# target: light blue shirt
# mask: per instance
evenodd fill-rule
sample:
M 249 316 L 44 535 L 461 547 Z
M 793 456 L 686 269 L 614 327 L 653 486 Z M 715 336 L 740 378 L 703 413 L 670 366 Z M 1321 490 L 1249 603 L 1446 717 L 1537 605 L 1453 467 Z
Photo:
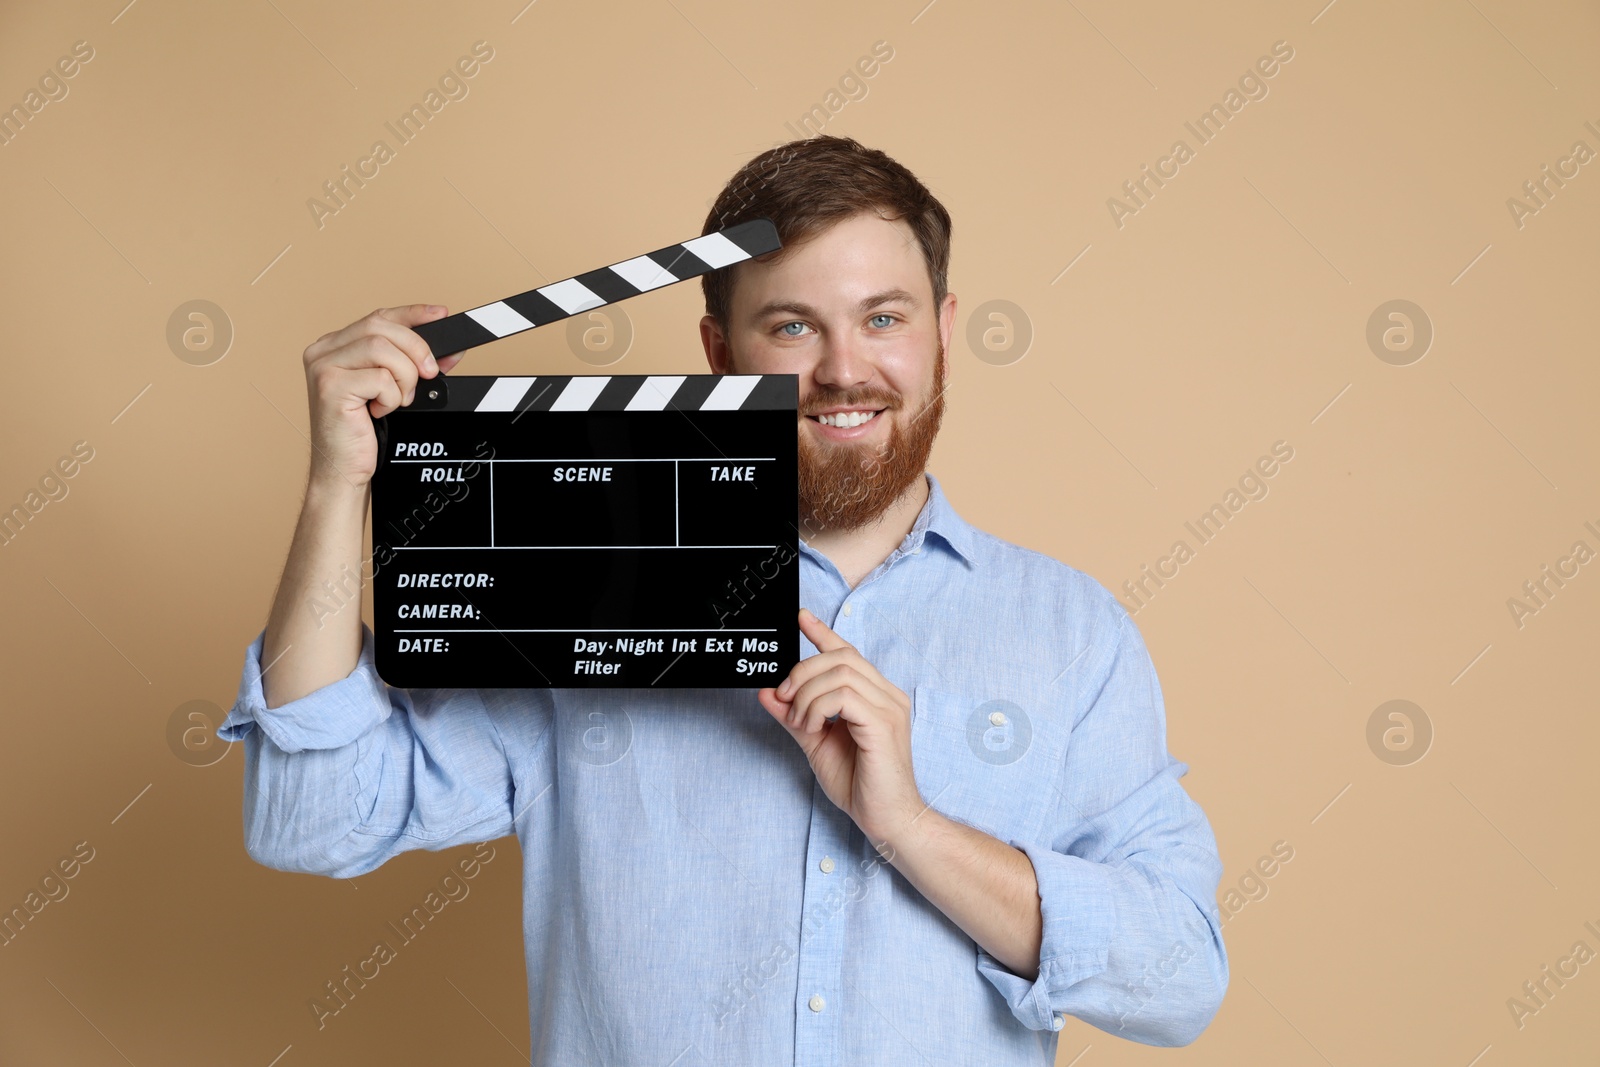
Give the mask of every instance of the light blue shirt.
M 823 792 L 800 749 L 748 690 L 390 689 L 375 673 L 371 629 L 350 675 L 278 708 L 265 708 L 260 679 L 261 634 L 247 649 L 238 698 L 217 736 L 244 742 L 243 827 L 248 855 L 271 868 L 341 877 L 363 875 L 405 849 L 440 849 L 515 834 L 520 842 L 533 1062 L 623 1065 L 1053 1064 L 1064 1015 L 1142 1044 L 1189 1044 L 1218 1011 L 1229 976 L 1215 896 L 1222 870 L 1209 820 L 1177 781 L 1189 768 L 1167 753 L 1163 694 L 1140 631 L 1114 597 L 1084 572 L 981 531 L 958 517 L 930 473 L 930 498 L 903 543 L 852 590 L 828 558 L 800 542 L 800 600 L 913 699 L 912 750 L 917 787 L 933 808 L 1022 849 L 1036 872 L 1043 920 L 1039 975 L 1030 982 L 992 958 L 885 861 Z

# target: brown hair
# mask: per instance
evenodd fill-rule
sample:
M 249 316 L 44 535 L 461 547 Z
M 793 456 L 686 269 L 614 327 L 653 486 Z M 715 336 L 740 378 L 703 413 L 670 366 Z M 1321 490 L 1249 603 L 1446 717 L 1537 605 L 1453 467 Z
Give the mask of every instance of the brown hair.
M 874 210 L 885 219 L 904 219 L 916 236 L 929 272 L 936 312 L 946 294 L 952 223 L 947 210 L 910 171 L 880 150 L 868 148 L 849 137 L 821 135 L 776 146 L 751 159 L 726 183 L 705 220 L 702 235 L 764 216 L 773 222 L 784 247 L 761 261 L 778 262 L 790 249 L 833 224 L 863 211 Z M 731 302 L 732 268 L 701 275 L 707 310 L 726 331 Z

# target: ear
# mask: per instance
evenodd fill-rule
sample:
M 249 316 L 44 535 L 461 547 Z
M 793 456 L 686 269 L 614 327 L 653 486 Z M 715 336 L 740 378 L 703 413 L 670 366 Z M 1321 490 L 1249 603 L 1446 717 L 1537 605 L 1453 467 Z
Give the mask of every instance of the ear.
M 707 314 L 700 321 L 700 332 L 703 346 L 705 350 L 711 372 L 719 375 L 729 373 L 730 353 L 726 339 L 714 316 Z
M 947 293 L 939 308 L 938 327 L 940 335 L 941 343 L 947 354 L 950 350 L 950 343 L 956 318 L 957 298 L 953 291 Z M 947 365 L 949 360 L 947 355 Z

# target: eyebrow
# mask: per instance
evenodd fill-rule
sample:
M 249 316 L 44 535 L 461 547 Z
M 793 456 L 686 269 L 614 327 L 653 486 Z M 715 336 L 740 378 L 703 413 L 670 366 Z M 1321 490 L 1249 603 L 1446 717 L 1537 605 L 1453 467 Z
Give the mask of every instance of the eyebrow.
M 887 303 L 898 302 L 914 307 L 918 306 L 918 301 L 914 295 L 901 288 L 892 288 L 869 296 L 859 302 L 855 309 L 857 314 Z M 780 313 L 814 318 L 820 317 L 817 309 L 804 303 L 793 301 L 772 301 L 759 308 L 754 316 L 758 321 Z

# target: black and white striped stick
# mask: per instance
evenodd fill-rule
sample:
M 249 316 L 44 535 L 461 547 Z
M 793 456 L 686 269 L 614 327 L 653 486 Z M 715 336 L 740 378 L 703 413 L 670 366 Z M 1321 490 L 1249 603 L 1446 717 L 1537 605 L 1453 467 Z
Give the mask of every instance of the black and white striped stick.
M 437 359 L 555 321 L 777 250 L 781 245 L 773 222 L 761 217 L 542 287 L 413 327 Z
M 797 378 L 793 374 L 554 376 L 447 376 L 448 387 L 439 388 L 440 378 L 428 383 L 405 411 L 489 412 L 497 413 L 584 412 L 611 412 L 797 410 Z

